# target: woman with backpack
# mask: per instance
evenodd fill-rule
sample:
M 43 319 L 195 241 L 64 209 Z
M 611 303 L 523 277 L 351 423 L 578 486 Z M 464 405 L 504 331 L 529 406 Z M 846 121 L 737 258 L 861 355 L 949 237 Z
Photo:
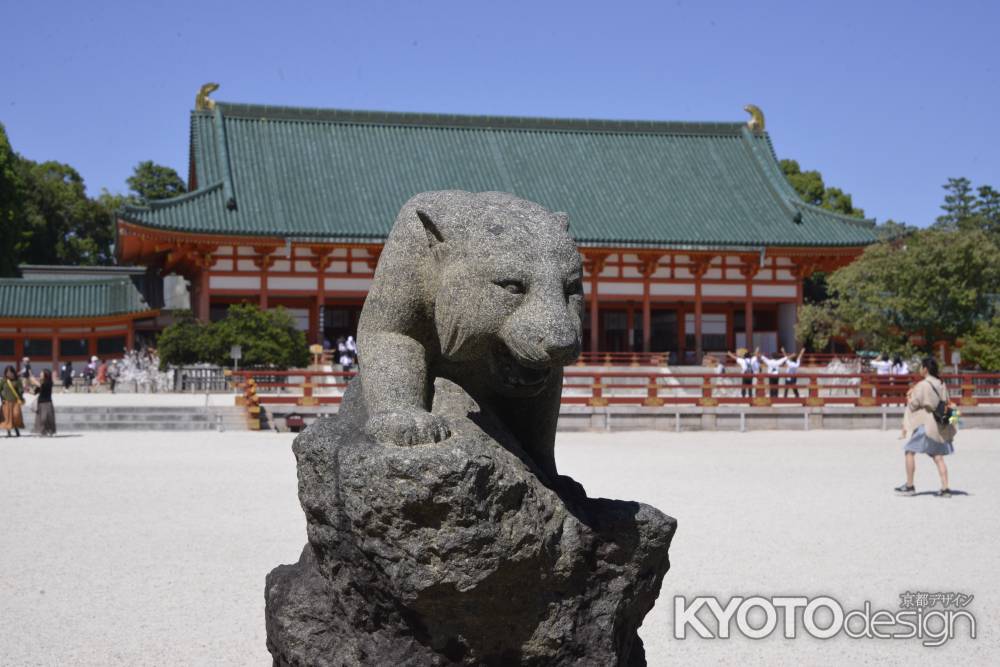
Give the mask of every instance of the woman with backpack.
M 905 484 L 895 488 L 896 493 L 911 496 L 915 494 L 914 480 L 915 454 L 922 453 L 931 456 L 937 466 L 942 488 L 936 495 L 940 497 L 951 497 L 947 467 L 943 457 L 954 452 L 952 443 L 956 430 L 950 420 L 953 405 L 950 401 L 947 388 L 940 378 L 937 361 L 932 357 L 926 357 L 921 364 L 920 373 L 923 379 L 910 389 L 907 395 L 907 404 L 904 416 L 904 426 L 910 435 L 904 447 L 906 478 Z

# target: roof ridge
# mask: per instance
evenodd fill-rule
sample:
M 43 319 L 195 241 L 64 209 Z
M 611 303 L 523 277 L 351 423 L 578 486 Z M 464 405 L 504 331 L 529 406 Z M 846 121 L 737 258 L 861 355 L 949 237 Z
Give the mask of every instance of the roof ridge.
M 494 129 L 564 131 L 619 133 L 737 136 L 746 122 L 667 121 L 663 120 L 572 118 L 550 118 L 538 116 L 503 116 L 414 112 L 398 112 L 261 105 L 238 103 L 217 102 L 215 108 L 228 118 L 237 118 L 356 124 L 367 124 Z M 194 110 L 191 114 L 208 115 L 212 111 Z
M 122 284 L 126 283 L 131 284 L 131 280 L 128 276 L 120 276 L 94 277 L 60 278 L 24 278 L 10 277 L 0 278 L 0 284 L 25 285 L 61 285 L 70 286 L 104 284 Z
M 130 204 L 125 204 L 119 209 L 119 212 L 146 212 L 168 208 L 185 202 L 203 197 L 216 190 L 225 186 L 222 180 L 217 182 L 170 198 L 150 201 L 145 204 L 136 205 Z

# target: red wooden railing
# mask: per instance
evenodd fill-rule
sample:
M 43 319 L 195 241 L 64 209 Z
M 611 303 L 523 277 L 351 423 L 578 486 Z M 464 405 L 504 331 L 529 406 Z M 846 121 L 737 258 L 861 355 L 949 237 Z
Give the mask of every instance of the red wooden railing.
M 576 366 L 626 366 L 630 367 L 645 366 L 664 366 L 670 364 L 671 352 L 582 352 Z M 825 366 L 835 359 L 847 362 L 854 362 L 859 358 L 852 354 L 816 353 L 807 352 L 802 359 L 803 364 L 807 366 Z M 704 353 L 726 361 L 727 365 L 732 364 L 725 351 L 709 351 Z M 677 359 L 677 352 L 673 353 L 674 365 L 678 364 Z
M 750 385 L 744 385 L 744 376 L 737 374 L 691 373 L 666 373 L 633 371 L 583 370 L 572 367 L 565 370 L 562 404 L 588 406 L 626 405 L 654 407 L 668 405 L 687 405 L 709 407 L 720 405 L 746 405 L 760 407 L 775 405 L 849 405 L 860 406 L 903 405 L 909 388 L 920 376 L 882 376 L 860 373 L 852 374 L 803 373 L 793 376 L 783 374 L 750 376 Z M 284 371 L 241 370 L 232 373 L 234 385 L 242 392 L 253 378 L 258 404 L 280 404 L 306 406 L 339 404 L 347 384 L 355 372 L 294 370 Z M 1000 404 L 1000 373 L 961 373 L 941 375 L 953 400 L 960 405 Z M 237 396 L 237 404 L 246 404 L 245 396 Z M 794 384 L 787 384 L 790 378 L 797 380 Z
M 580 366 L 621 366 L 628 367 L 651 366 L 665 366 L 671 363 L 671 354 L 675 364 L 679 364 L 677 357 L 678 353 L 666 351 L 656 352 L 609 352 L 601 351 L 595 352 L 583 351 L 575 365 Z M 808 352 L 803 357 L 802 361 L 804 366 L 825 366 L 835 359 L 847 362 L 853 362 L 858 359 L 857 355 L 846 353 L 830 353 Z M 321 363 L 329 365 L 338 363 L 338 351 L 329 349 L 323 351 L 320 357 Z M 711 355 L 719 359 L 724 359 L 728 366 L 732 364 L 725 351 L 706 351 L 704 355 Z

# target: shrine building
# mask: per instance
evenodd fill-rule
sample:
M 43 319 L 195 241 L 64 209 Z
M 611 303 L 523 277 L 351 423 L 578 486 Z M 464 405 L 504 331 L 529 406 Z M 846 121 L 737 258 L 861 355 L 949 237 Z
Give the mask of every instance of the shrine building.
M 750 106 L 751 122 L 662 122 L 471 116 L 297 108 L 224 103 L 201 97 L 190 118 L 189 194 L 121 211 L 117 222 L 117 260 L 183 276 L 190 281 L 192 310 L 203 320 L 220 318 L 230 304 L 251 301 L 263 308 L 286 307 L 313 344 L 353 333 L 384 241 L 402 204 L 419 191 L 450 189 L 509 192 L 570 215 L 570 229 L 585 260 L 585 352 L 662 352 L 679 362 L 699 361 L 703 352 L 737 349 L 749 342 L 767 352 L 794 345 L 794 328 L 805 276 L 848 264 L 876 239 L 873 223 L 805 204 L 783 176 L 759 110 Z

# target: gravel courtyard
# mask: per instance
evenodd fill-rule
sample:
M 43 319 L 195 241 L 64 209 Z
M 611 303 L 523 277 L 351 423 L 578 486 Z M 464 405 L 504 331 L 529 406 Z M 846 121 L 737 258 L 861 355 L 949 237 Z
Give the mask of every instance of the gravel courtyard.
M 1000 431 L 961 432 L 949 462 L 955 498 L 895 497 L 890 489 L 903 481 L 901 446 L 894 432 L 858 431 L 691 433 L 559 434 L 557 454 L 560 469 L 581 481 L 591 494 L 640 500 L 678 518 L 679 527 L 660 599 L 641 630 L 650 664 L 932 664 L 995 664 L 1000 637 Z M 0 439 L 0 665 L 269 665 L 263 622 L 263 577 L 274 565 L 295 561 L 305 540 L 304 521 L 298 505 L 291 435 L 268 433 L 72 433 L 53 439 Z M 850 611 L 870 600 L 874 609 L 898 610 L 900 594 L 909 591 L 974 593 L 969 609 L 977 619 L 978 639 L 961 636 L 939 648 L 925 648 L 916 640 L 782 638 L 780 629 L 764 640 L 673 638 L 673 596 L 718 595 L 724 604 L 732 596 L 831 595 Z M 917 491 L 933 491 L 938 485 L 932 463 L 924 457 L 918 460 Z

